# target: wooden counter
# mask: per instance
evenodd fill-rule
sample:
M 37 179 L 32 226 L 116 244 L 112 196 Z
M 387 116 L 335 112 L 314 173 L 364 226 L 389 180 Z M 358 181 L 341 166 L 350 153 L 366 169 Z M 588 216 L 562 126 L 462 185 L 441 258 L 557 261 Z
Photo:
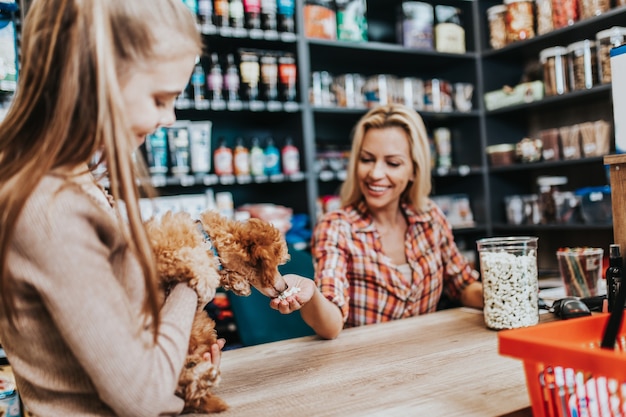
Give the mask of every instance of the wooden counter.
M 230 404 L 231 409 L 218 416 L 300 416 L 312 417 L 333 416 L 346 417 L 395 416 L 462 417 L 531 416 L 521 360 L 500 356 L 497 351 L 497 332 L 486 329 L 481 311 L 459 308 L 392 322 L 344 330 L 337 339 L 328 341 L 311 336 L 238 349 L 224 352 L 222 362 L 222 383 L 214 392 Z M 542 321 L 551 319 L 542 314 Z

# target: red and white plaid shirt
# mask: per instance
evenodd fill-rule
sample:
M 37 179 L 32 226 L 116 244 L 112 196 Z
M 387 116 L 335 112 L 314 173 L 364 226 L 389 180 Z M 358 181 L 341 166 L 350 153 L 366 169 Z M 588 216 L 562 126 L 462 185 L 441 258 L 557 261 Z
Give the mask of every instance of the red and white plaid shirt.
M 472 269 L 455 244 L 451 228 L 441 209 L 431 202 L 428 211 L 417 213 L 410 206 L 402 205 L 408 224 L 405 242 L 405 252 L 412 274 L 410 282 L 383 252 L 378 233 L 365 204 L 361 202 L 358 206 L 350 206 L 326 214 L 320 218 L 314 230 L 312 250 L 315 267 L 315 280 L 323 295 L 338 306 L 342 312 L 346 327 L 350 327 L 393 320 L 435 311 L 444 290 L 451 299 L 459 299 L 461 290 L 479 278 L 478 272 Z

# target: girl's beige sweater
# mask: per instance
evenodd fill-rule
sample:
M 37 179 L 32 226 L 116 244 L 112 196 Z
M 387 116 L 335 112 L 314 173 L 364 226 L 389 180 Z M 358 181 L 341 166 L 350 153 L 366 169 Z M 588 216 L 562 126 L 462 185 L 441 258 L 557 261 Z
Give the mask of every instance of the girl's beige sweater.
M 19 391 L 28 409 L 36 415 L 45 417 L 92 416 L 152 416 L 177 415 L 184 404 L 174 393 L 187 348 L 192 320 L 197 307 L 197 296 L 189 287 L 179 285 L 171 292 L 161 313 L 162 320 L 156 344 L 150 329 L 141 313 L 144 292 L 142 270 L 126 243 L 114 213 L 103 194 L 94 183 L 75 184 L 49 175 L 37 187 L 20 217 L 8 257 L 9 274 L 15 298 L 17 330 L 10 327 L 4 314 L 0 314 L 0 340 L 15 373 Z

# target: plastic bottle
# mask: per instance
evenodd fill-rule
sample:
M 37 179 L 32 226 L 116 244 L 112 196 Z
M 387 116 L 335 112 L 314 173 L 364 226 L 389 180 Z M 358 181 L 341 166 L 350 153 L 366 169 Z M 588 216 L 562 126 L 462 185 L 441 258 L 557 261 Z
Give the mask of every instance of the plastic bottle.
M 225 105 L 223 97 L 223 92 L 224 80 L 221 67 L 219 61 L 218 53 L 211 53 L 211 65 L 207 80 L 207 84 L 212 107 L 216 110 L 221 110 Z
M 280 150 L 275 146 L 273 138 L 269 137 L 264 151 L 265 157 L 265 174 L 269 176 L 274 175 L 281 174 Z
M 213 5 L 213 9 L 214 13 L 213 15 L 213 19 L 215 26 L 220 27 L 229 27 L 229 4 L 228 0 L 214 0 Z
M 277 11 L 278 27 L 279 31 L 284 32 L 294 32 L 295 30 L 294 16 L 295 10 L 295 0 L 277 0 Z
M 277 30 L 277 19 L 276 15 L 277 11 L 277 4 L 276 0 L 261 0 L 261 17 L 262 29 L 267 30 L 273 31 Z
M 229 103 L 233 103 L 240 102 L 239 91 L 240 85 L 240 81 L 239 72 L 235 63 L 233 54 L 228 53 L 227 58 L 227 65 L 226 72 L 224 76 L 224 87 L 226 91 L 226 98 Z
M 239 136 L 236 140 L 236 144 L 234 152 L 234 157 L 233 161 L 234 165 L 234 174 L 238 176 L 250 175 L 250 157 L 249 150 L 245 147 L 243 138 Z
M 286 175 L 291 175 L 296 174 L 300 172 L 300 153 L 297 147 L 293 145 L 293 141 L 291 137 L 285 139 L 285 144 L 282 149 L 282 155 L 283 173 Z
M 245 27 L 248 29 L 261 29 L 261 5 L 260 0 L 243 0 L 243 4 L 245 21 Z
M 607 289 L 608 307 L 609 311 L 612 311 L 614 303 L 622 281 L 622 265 L 623 263 L 620 251 L 620 244 L 611 244 L 609 252 L 609 266 L 605 273 Z
M 192 86 L 193 96 L 194 103 L 196 107 L 200 107 L 201 103 L 206 99 L 205 93 L 205 89 L 206 77 L 205 73 L 199 58 L 198 58 L 195 65 L 194 70 L 192 74 L 191 81 Z
M 265 175 L 265 155 L 263 149 L 261 148 L 259 139 L 256 137 L 252 137 L 252 145 L 250 151 L 250 173 L 255 176 L 261 176 Z
M 244 28 L 244 6 L 242 0 L 229 0 L 229 23 L 232 28 Z
M 214 151 L 214 162 L 215 172 L 218 176 L 229 175 L 233 175 L 233 153 L 231 149 L 226 146 L 226 142 L 224 138 L 220 138 L 219 144 L 218 148 Z
M 213 4 L 212 0 L 198 0 L 197 5 L 198 9 L 197 14 L 198 23 L 201 25 L 213 25 Z

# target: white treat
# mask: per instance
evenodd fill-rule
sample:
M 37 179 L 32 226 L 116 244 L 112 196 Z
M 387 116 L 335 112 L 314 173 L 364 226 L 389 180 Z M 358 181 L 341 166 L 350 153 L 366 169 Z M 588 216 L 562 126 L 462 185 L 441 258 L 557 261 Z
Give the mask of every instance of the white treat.
M 283 292 L 278 296 L 278 299 L 283 300 L 284 300 L 288 297 L 297 293 L 301 291 L 302 290 L 298 287 L 291 287 L 293 288 L 289 288 Z

